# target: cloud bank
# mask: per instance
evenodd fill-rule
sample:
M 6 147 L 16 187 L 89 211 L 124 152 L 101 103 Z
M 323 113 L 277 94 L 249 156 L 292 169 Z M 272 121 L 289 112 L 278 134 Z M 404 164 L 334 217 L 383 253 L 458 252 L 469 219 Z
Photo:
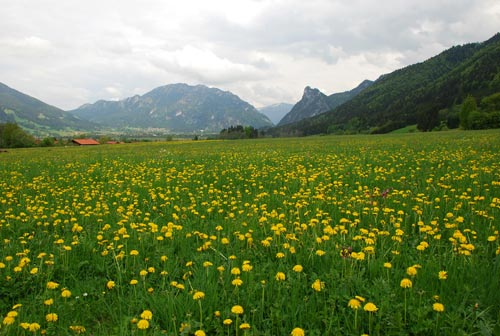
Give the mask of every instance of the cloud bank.
M 186 0 L 179 2 L 156 0 L 134 1 L 111 1 L 0 0 L 1 9 L 0 16 L 0 82 L 64 109 L 70 109 L 101 99 L 121 99 L 137 94 L 143 94 L 157 86 L 180 82 L 217 87 L 234 93 L 257 107 L 280 102 L 294 103 L 299 100 L 305 85 L 316 87 L 328 94 L 353 88 L 364 79 L 373 79 L 407 65 L 422 61 L 454 45 L 485 40 L 497 32 L 500 19 L 500 5 L 496 1 L 446 0 L 395 1 L 341 0 L 242 0 L 236 1 L 220 0 L 206 1 Z

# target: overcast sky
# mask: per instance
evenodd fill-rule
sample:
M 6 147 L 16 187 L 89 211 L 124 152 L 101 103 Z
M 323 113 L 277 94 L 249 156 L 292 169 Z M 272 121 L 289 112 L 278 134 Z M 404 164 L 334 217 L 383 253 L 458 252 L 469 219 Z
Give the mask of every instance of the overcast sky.
M 0 0 L 0 82 L 63 109 L 70 109 L 102 99 L 121 99 L 137 94 L 143 94 L 158 86 L 175 83 L 201 84 L 230 91 L 257 107 L 282 102 L 296 103 L 301 97 L 305 86 L 317 87 L 326 94 L 349 90 L 365 79 L 375 80 L 381 75 L 413 63 L 420 62 L 454 45 L 484 41 L 500 30 L 500 2 L 496 0 L 290 0 L 135 0 Z

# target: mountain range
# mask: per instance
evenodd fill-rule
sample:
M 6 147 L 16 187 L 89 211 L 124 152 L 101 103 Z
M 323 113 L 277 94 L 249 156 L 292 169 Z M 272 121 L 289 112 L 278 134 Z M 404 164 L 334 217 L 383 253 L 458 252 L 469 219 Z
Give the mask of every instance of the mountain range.
M 260 128 L 274 126 L 268 117 L 261 113 L 254 107 L 237 96 L 229 92 L 201 85 L 192 86 L 185 84 L 172 84 L 159 87 L 141 96 L 137 95 L 120 101 L 99 101 L 93 104 L 87 104 L 69 112 L 80 118 L 114 129 L 148 128 L 163 129 L 168 132 L 218 132 L 222 129 L 234 125 L 250 125 L 256 128 Z
M 478 103 L 487 97 L 500 92 L 500 32 L 488 40 L 480 43 L 472 43 L 453 47 L 423 62 L 411 65 L 380 77 L 372 84 L 350 100 L 324 113 L 292 123 L 279 126 L 267 131 L 275 136 L 284 135 L 307 135 L 331 133 L 384 133 L 411 125 L 416 125 L 420 130 L 427 131 L 443 125 L 458 128 L 458 111 L 462 102 L 471 95 Z
M 304 90 L 303 96 L 300 101 L 279 121 L 278 126 L 280 126 L 292 123 L 324 113 L 335 108 L 353 98 L 373 83 L 373 81 L 365 80 L 355 88 L 349 91 L 339 93 L 335 93 L 329 96 L 326 95 L 317 89 L 314 89 L 308 86 Z
M 83 120 L 56 107 L 47 104 L 37 99 L 11 88 L 4 84 L 0 83 L 0 123 L 8 122 L 17 124 L 24 129 L 34 135 L 44 135 L 52 133 L 56 130 L 58 134 L 71 134 L 76 132 L 91 131 L 96 130 L 98 125 L 86 120 Z
M 451 128 L 458 127 L 460 107 L 465 100 L 472 98 L 483 107 L 500 93 L 500 32 L 486 41 L 453 47 L 423 62 L 411 65 L 379 77 L 375 82 L 365 81 L 352 90 L 326 96 L 317 89 L 306 87 L 301 100 L 296 105 L 279 105 L 259 110 L 232 93 L 200 85 L 172 84 L 156 88 L 142 96 L 138 95 L 118 101 L 99 101 L 93 104 L 86 104 L 75 110 L 65 111 L 22 93 L 0 83 L 0 123 L 13 121 L 34 135 L 45 134 L 72 134 L 76 132 L 113 131 L 119 132 L 130 129 L 159 129 L 171 133 L 198 132 L 217 133 L 230 126 L 241 125 L 267 129 L 267 133 L 274 136 L 307 135 L 333 133 L 383 133 L 413 125 L 424 131 L 445 126 Z M 281 120 L 274 114 L 273 119 L 279 126 L 273 127 L 273 122 L 261 112 L 282 114 Z M 497 118 L 495 114 L 488 117 Z
M 259 108 L 259 112 L 260 112 L 266 115 L 275 125 L 279 123 L 282 118 L 288 113 L 289 113 L 294 106 L 294 104 L 284 103 L 278 103 Z

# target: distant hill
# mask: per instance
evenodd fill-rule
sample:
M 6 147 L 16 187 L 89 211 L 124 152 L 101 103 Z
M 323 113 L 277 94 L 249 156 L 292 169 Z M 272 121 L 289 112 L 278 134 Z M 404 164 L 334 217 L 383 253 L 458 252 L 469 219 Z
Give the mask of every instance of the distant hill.
M 11 88 L 4 84 L 0 83 L 0 123 L 4 123 L 8 122 L 17 124 L 25 130 L 36 136 L 40 136 L 57 135 L 67 133 L 84 132 L 96 129 L 97 125 L 93 123 L 79 118 L 56 107 L 47 104 L 37 99 Z
M 293 104 L 283 103 L 279 103 L 259 108 L 258 110 L 269 118 L 274 124 L 278 124 L 281 119 L 291 110 L 294 105 Z
M 417 124 L 419 129 L 428 130 L 456 119 L 457 106 L 462 103 L 467 96 L 471 95 L 479 102 L 482 98 L 500 91 L 500 33 L 481 43 L 473 43 L 453 47 L 423 62 L 412 65 L 382 76 L 372 85 L 364 90 L 352 99 L 325 113 L 295 123 L 274 128 L 269 131 L 276 135 L 308 135 L 326 133 L 359 132 L 384 133 L 410 125 Z
M 304 90 L 303 96 L 299 102 L 293 106 L 289 113 L 282 118 L 278 125 L 280 126 L 292 123 L 321 114 L 333 109 L 351 99 L 357 95 L 372 84 L 373 82 L 369 80 L 366 80 L 352 90 L 339 93 L 335 93 L 329 96 L 327 96 L 317 89 L 314 89 L 307 86 Z
M 120 101 L 107 101 L 101 100 L 93 104 L 86 104 L 77 109 L 69 111 L 78 117 L 116 129 L 137 128 L 155 128 L 173 132 L 219 132 L 223 129 L 235 125 L 252 126 L 256 128 L 268 127 L 273 125 L 269 118 L 257 111 L 255 107 L 244 101 L 234 94 L 215 88 L 210 88 L 203 85 L 192 86 L 185 84 L 172 84 L 157 88 L 141 96 L 137 95 Z

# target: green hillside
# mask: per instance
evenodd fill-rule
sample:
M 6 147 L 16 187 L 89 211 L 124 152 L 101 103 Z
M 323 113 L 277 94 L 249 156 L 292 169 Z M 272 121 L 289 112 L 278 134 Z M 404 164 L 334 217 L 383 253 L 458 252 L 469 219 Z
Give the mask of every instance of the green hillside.
M 61 134 L 93 130 L 97 127 L 95 124 L 78 118 L 73 115 L 53 106 L 47 104 L 37 99 L 13 89 L 4 84 L 0 83 L 0 123 L 16 123 L 31 134 L 36 136 L 59 135 Z
M 380 77 L 377 81 L 354 98 L 326 113 L 285 126 L 274 128 L 271 132 L 276 135 L 307 135 L 327 133 L 384 133 L 411 125 L 416 124 L 420 130 L 430 130 L 444 123 L 449 123 L 451 127 L 458 127 L 458 112 L 463 101 L 470 94 L 478 103 L 484 98 L 500 91 L 500 33 L 482 43 L 474 43 L 453 47 L 424 62 L 412 65 Z

